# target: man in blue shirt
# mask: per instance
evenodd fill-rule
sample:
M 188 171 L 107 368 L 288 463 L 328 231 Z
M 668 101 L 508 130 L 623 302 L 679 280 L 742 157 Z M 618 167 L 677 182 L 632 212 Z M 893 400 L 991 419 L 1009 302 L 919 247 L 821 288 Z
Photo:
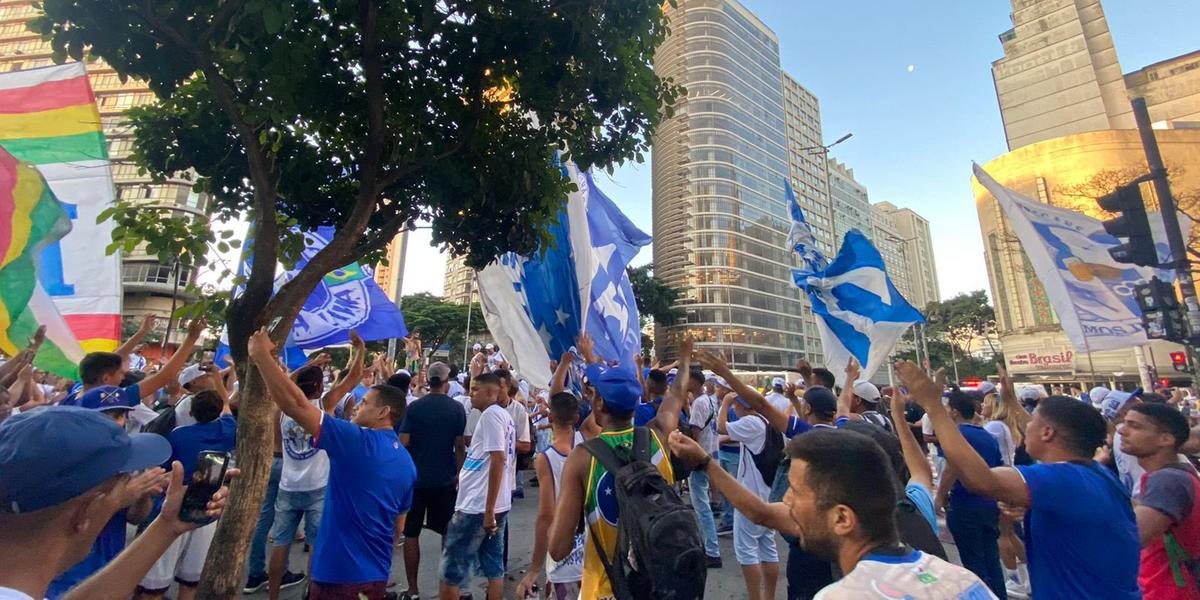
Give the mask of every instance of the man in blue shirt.
M 944 473 L 939 484 L 938 505 L 947 507 L 947 524 L 959 552 L 961 564 L 979 576 L 1000 599 L 1006 598 L 1006 590 L 999 555 L 999 511 L 995 499 L 969 491 L 958 478 L 952 464 Z M 948 409 L 959 431 L 971 447 L 985 462 L 990 469 L 1003 464 L 998 444 L 989 432 L 973 423 L 976 413 L 976 401 L 964 392 L 955 389 L 948 397 Z
M 236 422 L 231 413 L 228 399 L 219 375 L 208 374 L 213 380 L 214 389 L 205 389 L 192 398 L 191 413 L 198 423 L 173 429 L 168 436 L 172 451 L 171 457 L 167 464 L 177 461 L 183 466 L 185 484 L 190 483 L 199 455 L 206 451 L 231 452 L 236 445 Z M 143 579 L 139 588 L 139 598 L 162 598 L 173 581 L 179 583 L 179 600 L 189 600 L 194 597 L 207 553 L 217 526 L 214 521 L 180 537 L 159 559 Z
M 313 548 L 310 599 L 365 597 L 372 600 L 382 598 L 385 594 L 396 534 L 403 529 L 406 514 L 411 506 L 416 473 L 414 462 L 394 431 L 403 422 L 407 405 L 406 392 L 385 384 L 372 387 L 356 411 L 352 423 L 333 418 L 314 405 L 290 379 L 274 358 L 275 345 L 264 327 L 250 337 L 247 353 L 260 370 L 272 399 L 283 412 L 316 437 L 317 447 L 326 451 L 330 462 L 330 470 L 320 528 Z M 363 345 L 358 335 L 351 331 L 352 353 L 361 353 Z
M 1136 523 L 1129 495 L 1112 474 L 1092 460 L 1096 450 L 1105 443 L 1107 430 L 1103 417 L 1092 407 L 1069 397 L 1050 397 L 1039 401 L 1025 434 L 1027 452 L 1041 464 L 1012 467 L 989 467 L 985 460 L 972 448 L 940 401 L 942 386 L 929 378 L 919 366 L 907 360 L 896 363 L 897 375 L 928 414 L 948 460 L 967 489 L 1010 505 L 1025 508 L 1026 545 L 1033 596 L 1039 598 L 1096 598 L 1136 600 L 1142 597 L 1137 582 L 1139 566 L 1139 544 Z

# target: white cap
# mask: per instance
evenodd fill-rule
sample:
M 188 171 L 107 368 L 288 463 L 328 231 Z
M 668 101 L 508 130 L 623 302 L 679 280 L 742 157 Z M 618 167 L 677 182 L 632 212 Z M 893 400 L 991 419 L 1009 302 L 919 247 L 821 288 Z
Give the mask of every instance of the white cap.
M 873 384 L 865 380 L 861 380 L 854 383 L 853 388 L 854 394 L 859 397 L 868 402 L 874 403 L 878 401 L 881 395 L 879 389 Z
M 1029 386 L 1021 388 L 1019 394 L 1020 400 L 1027 401 L 1038 400 L 1045 396 L 1044 389 L 1039 386 Z
M 491 343 L 487 343 L 485 347 L 485 349 L 490 351 L 495 349 L 494 345 Z
M 178 376 L 178 380 L 180 384 L 185 386 L 195 380 L 208 374 L 199 365 L 195 364 L 185 367 Z
M 772 387 L 778 387 L 783 388 L 786 384 L 786 380 L 781 377 L 776 377 L 772 379 Z
M 728 383 L 723 377 L 717 376 L 715 379 L 715 384 L 730 390 L 732 389 Z
M 478 351 L 479 351 L 484 347 L 479 343 L 475 343 L 473 346 L 473 350 Z
M 1088 391 L 1088 397 L 1091 403 L 1098 406 L 1103 402 L 1105 398 L 1111 391 L 1111 390 L 1103 386 L 1097 386 Z

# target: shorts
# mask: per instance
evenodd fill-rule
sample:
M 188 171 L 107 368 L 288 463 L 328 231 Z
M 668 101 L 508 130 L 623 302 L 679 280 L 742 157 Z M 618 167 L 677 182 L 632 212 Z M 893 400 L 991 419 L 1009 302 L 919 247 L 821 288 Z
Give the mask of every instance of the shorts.
M 504 536 L 499 532 L 489 536 L 483 529 L 483 514 L 470 514 L 459 511 L 454 513 L 448 527 L 439 568 L 439 579 L 441 583 L 462 588 L 471 582 L 471 567 L 475 566 L 475 573 L 489 580 L 501 579 L 504 575 Z M 504 530 L 507 513 L 496 515 L 496 523 L 500 530 Z
M 326 584 L 314 581 L 309 585 L 308 600 L 383 600 L 387 593 L 387 580 L 366 583 L 344 584 Z
M 457 492 L 454 485 L 440 487 L 420 488 L 414 489 L 411 507 L 408 511 L 403 533 L 406 538 L 417 538 L 422 529 L 429 529 L 445 537 L 448 524 L 454 514 Z
M 149 570 L 138 587 L 148 592 L 162 592 L 167 590 L 174 581 L 184 586 L 193 587 L 199 583 L 205 560 L 218 523 L 214 522 L 183 534 L 175 540 Z
M 775 530 L 753 523 L 740 512 L 735 510 L 733 526 L 734 545 L 735 553 L 739 565 L 745 566 L 779 562 L 775 539 Z
M 546 582 L 544 598 L 548 600 L 577 600 L 580 596 L 581 586 L 581 582 L 557 583 Z
M 273 540 L 273 547 L 287 546 L 294 542 L 301 517 L 303 517 L 307 544 L 316 544 L 324 503 L 325 487 L 316 490 L 301 492 L 279 490 L 276 498 L 274 523 L 270 535 Z

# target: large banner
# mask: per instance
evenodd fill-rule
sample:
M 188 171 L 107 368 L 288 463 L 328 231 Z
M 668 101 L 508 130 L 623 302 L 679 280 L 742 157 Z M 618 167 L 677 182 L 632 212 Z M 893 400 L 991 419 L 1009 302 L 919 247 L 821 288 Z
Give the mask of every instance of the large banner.
M 979 166 L 974 165 L 975 177 L 999 203 L 1030 262 L 1060 320 L 1067 337 L 1078 352 L 1110 350 L 1143 345 L 1147 340 L 1134 294 L 1135 286 L 1148 282 L 1154 276 L 1169 281 L 1174 279 L 1174 273 L 1166 270 L 1117 263 L 1107 251 L 1121 242 L 1105 231 L 1101 221 L 1077 212 L 1051 206 L 1022 195 L 999 184 Z M 1169 252 L 1161 217 L 1156 213 L 1149 213 L 1150 221 L 1161 263 L 1169 262 Z M 1190 221 L 1180 220 L 1185 229 L 1190 227 Z
M 71 64 L 0 74 L 0 145 L 19 160 L 36 165 L 56 198 L 64 205 L 73 227 L 66 236 L 42 250 L 37 274 L 42 288 L 48 293 L 85 351 L 113 351 L 120 341 L 122 288 L 120 256 L 104 252 L 111 241 L 112 221 L 97 224 L 97 216 L 114 202 L 114 188 L 99 113 L 82 63 Z

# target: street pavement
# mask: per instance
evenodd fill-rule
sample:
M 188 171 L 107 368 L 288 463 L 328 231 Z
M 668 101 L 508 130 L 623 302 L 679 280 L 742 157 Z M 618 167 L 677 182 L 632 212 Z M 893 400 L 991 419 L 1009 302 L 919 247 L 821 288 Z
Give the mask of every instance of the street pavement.
M 505 584 L 505 599 L 515 598 L 515 585 L 525 574 L 530 563 L 537 508 L 537 489 L 527 486 L 525 499 L 514 499 L 513 508 L 509 516 L 509 553 L 508 572 Z M 732 535 L 719 537 L 723 562 L 722 568 L 708 570 L 705 597 L 715 599 L 741 599 L 747 597 L 741 572 L 734 556 Z M 437 577 L 441 538 L 435 533 L 426 531 L 419 537 L 422 553 L 418 584 L 421 598 L 437 598 Z M 394 554 L 390 583 L 394 584 L 390 589 L 398 593 L 407 589 L 402 549 L 398 547 Z M 780 576 L 775 599 L 786 599 L 786 582 L 785 569 L 788 545 L 777 536 L 780 560 Z M 308 555 L 300 544 L 295 544 L 291 552 L 290 567 L 295 573 L 306 569 Z M 295 600 L 304 598 L 305 584 L 283 591 L 281 598 Z M 957 563 L 957 553 L 942 521 L 941 528 L 943 541 L 952 560 Z M 484 600 L 483 580 L 477 578 L 471 588 L 474 598 Z M 256 599 L 268 597 L 265 591 L 245 596 Z

